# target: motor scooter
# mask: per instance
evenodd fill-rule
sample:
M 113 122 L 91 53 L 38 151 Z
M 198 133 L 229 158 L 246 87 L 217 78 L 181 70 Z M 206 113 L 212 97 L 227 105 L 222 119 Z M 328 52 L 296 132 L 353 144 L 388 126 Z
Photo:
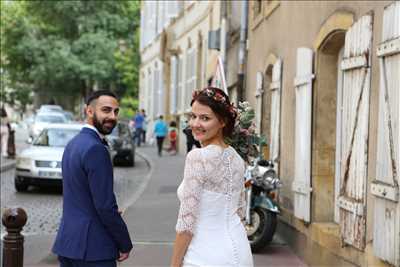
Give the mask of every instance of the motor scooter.
M 247 202 L 246 207 L 246 215 L 245 226 L 248 238 L 253 252 L 258 252 L 272 241 L 276 228 L 277 222 L 277 216 L 280 212 L 277 202 L 277 190 L 282 186 L 281 182 L 274 169 L 273 161 L 264 160 L 259 157 L 254 160 L 252 164 L 247 167 L 245 173 L 245 180 L 246 198 Z

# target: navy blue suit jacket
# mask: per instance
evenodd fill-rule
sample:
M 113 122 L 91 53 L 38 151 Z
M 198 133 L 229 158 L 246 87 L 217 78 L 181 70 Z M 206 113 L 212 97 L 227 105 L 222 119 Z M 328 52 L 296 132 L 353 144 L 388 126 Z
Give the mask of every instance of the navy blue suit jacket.
M 60 227 L 53 248 L 55 254 L 69 258 L 90 261 L 118 259 L 119 252 L 129 252 L 132 248 L 132 243 L 126 225 L 118 212 L 118 208 L 113 190 L 113 170 L 111 160 L 107 149 L 95 131 L 85 127 L 80 133 L 69 142 L 64 151 L 62 162 L 63 190 L 63 212 Z

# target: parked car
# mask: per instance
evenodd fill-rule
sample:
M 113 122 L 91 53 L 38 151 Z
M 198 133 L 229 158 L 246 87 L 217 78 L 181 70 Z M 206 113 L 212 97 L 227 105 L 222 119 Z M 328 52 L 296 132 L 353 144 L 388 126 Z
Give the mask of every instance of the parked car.
M 35 119 L 35 115 L 30 115 L 26 117 L 22 120 L 21 124 L 23 128 L 29 131 L 33 124 Z
M 33 138 L 37 137 L 39 134 L 47 125 L 55 123 L 67 123 L 68 121 L 64 114 L 57 112 L 39 112 L 35 117 L 34 121 L 32 125 L 30 125 L 29 132 L 29 136 Z
M 119 122 L 110 135 L 107 136 L 108 141 L 110 146 L 113 163 L 115 165 L 121 165 L 134 166 L 135 162 L 135 147 L 133 139 L 133 135 L 127 123 L 123 122 Z
M 68 122 L 72 122 L 76 120 L 75 119 L 73 113 L 69 111 L 63 111 L 63 113 L 66 118 Z
M 38 108 L 38 112 L 62 112 L 63 110 L 63 108 L 61 106 L 57 105 L 41 105 L 39 109 Z
M 30 185 L 62 185 L 61 164 L 62 156 L 66 145 L 71 139 L 79 133 L 83 125 L 79 124 L 49 124 L 44 128 L 36 139 L 35 139 L 30 147 L 22 151 L 16 158 L 15 185 L 15 189 L 18 191 L 26 191 Z

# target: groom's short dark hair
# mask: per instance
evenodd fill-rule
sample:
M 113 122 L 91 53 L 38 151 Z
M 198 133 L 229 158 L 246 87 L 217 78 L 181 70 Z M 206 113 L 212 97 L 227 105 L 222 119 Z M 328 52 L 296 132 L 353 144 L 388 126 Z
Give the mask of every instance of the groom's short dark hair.
M 109 96 L 114 98 L 118 100 L 117 96 L 112 92 L 108 90 L 99 90 L 91 93 L 86 99 L 86 105 L 89 105 L 92 101 L 96 100 L 101 96 Z

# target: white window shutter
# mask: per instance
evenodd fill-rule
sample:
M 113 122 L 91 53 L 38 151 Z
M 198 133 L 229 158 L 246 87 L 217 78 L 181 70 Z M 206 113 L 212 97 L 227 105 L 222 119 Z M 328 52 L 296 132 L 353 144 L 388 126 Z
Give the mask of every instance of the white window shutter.
M 178 16 L 179 9 L 178 5 L 178 1 L 176 0 L 172 0 L 167 2 L 167 15 L 169 19 L 170 19 L 174 18 Z
M 176 114 L 177 112 L 177 93 L 178 87 L 177 89 L 178 83 L 178 61 L 176 56 L 175 55 L 171 57 L 171 70 L 170 75 L 171 73 L 170 82 L 171 80 L 170 89 L 170 110 L 171 114 Z
M 159 75 L 158 94 L 159 114 L 163 114 L 165 113 L 165 109 L 164 100 L 165 99 L 164 94 L 164 81 L 163 76 L 164 78 L 163 71 L 163 62 L 160 61 L 159 64 L 159 69 L 158 71 Z
M 157 2 L 155 1 L 149 1 L 148 6 L 149 4 L 149 12 L 150 22 L 148 43 L 149 43 L 154 39 L 156 35 L 157 25 L 157 18 L 156 20 L 157 14 Z
M 184 87 L 184 83 L 183 62 L 183 55 L 179 55 L 178 60 L 178 81 L 177 100 L 177 106 L 178 112 L 182 112 L 183 108 L 183 101 L 182 97 L 184 96 L 184 91 L 183 93 Z
M 345 243 L 353 246 L 360 250 L 364 250 L 366 241 L 366 190 L 367 186 L 368 146 L 369 110 L 370 80 L 371 76 L 370 63 L 372 32 L 372 16 L 368 14 L 363 16 L 349 28 L 346 34 L 343 60 L 341 66 L 343 73 L 342 123 L 341 132 L 342 143 L 341 153 L 341 169 L 340 188 L 339 197 L 337 201 L 339 208 L 339 219 L 341 235 L 341 239 Z
M 144 4 L 143 3 L 143 7 L 140 12 L 140 17 L 141 15 L 140 22 L 140 49 L 142 50 L 144 48 L 145 34 L 146 30 L 145 23 L 146 19 L 145 14 L 146 5 Z
M 161 33 L 163 29 L 165 17 L 164 19 L 165 12 L 164 11 L 165 2 L 163 1 L 158 1 L 157 4 L 158 8 L 157 9 L 157 34 L 159 34 Z
M 371 193 L 375 196 L 374 205 L 374 235 L 373 242 L 374 254 L 383 260 L 388 262 L 394 266 L 400 266 L 400 201 L 399 197 L 400 171 L 400 93 L 400 81 L 399 77 L 400 69 L 400 2 L 395 2 L 384 9 L 383 24 L 382 30 L 383 34 L 382 42 L 377 49 L 380 65 L 379 111 L 378 112 L 378 134 L 376 168 L 376 181 L 371 184 Z
M 294 84 L 296 92 L 295 139 L 295 174 L 294 181 L 292 185 L 292 189 L 294 192 L 294 215 L 298 218 L 310 223 L 311 203 L 311 126 L 312 98 L 312 81 L 314 77 L 312 72 L 313 60 L 313 53 L 311 49 L 307 48 L 297 48 L 297 70 Z
M 341 170 L 342 147 L 341 142 L 342 144 L 342 121 L 343 113 L 342 115 L 343 95 L 343 72 L 340 67 L 341 63 L 343 59 L 344 47 L 342 47 L 338 53 L 337 74 L 337 86 L 336 91 L 337 89 L 336 100 L 336 137 L 335 160 L 335 183 L 334 206 L 334 222 L 340 224 L 339 206 L 337 201 L 339 197 L 340 188 Z
M 158 104 L 159 99 L 158 95 L 159 77 L 159 72 L 158 68 L 155 68 L 153 72 L 153 84 L 152 88 L 153 94 L 153 114 L 154 116 L 158 116 L 159 114 L 159 102 Z
M 256 88 L 255 92 L 256 102 L 256 110 L 255 117 L 256 131 L 257 133 L 261 133 L 261 121 L 262 117 L 263 97 L 263 73 L 261 72 L 257 72 L 256 75 Z
M 281 106 L 280 108 L 281 100 L 281 80 L 282 64 L 282 60 L 278 59 L 274 64 L 272 72 L 272 81 L 270 86 L 271 94 L 271 117 L 270 140 L 270 158 L 274 163 L 274 167 L 277 173 L 279 169 L 280 145 L 280 114 Z
M 153 96 L 152 91 L 152 84 L 153 80 L 152 77 L 152 73 L 149 69 L 147 76 L 147 85 L 146 83 L 147 88 L 146 93 L 147 105 L 146 110 L 148 113 L 151 119 L 153 117 L 152 112 L 153 112 L 152 103 Z
M 184 109 L 185 111 L 189 110 L 190 106 L 191 94 L 192 90 L 193 62 L 193 49 L 191 48 L 187 51 L 186 58 L 186 63 L 185 70 L 186 74 L 185 81 L 186 81 L 185 86 L 185 96 Z
M 202 87 L 206 87 L 207 85 L 207 76 L 206 78 L 207 72 L 207 64 L 208 64 L 207 60 L 208 54 L 207 56 L 208 50 L 208 42 L 206 38 L 204 38 L 203 43 L 203 50 L 202 57 L 203 55 L 202 64 Z
M 197 85 L 197 64 L 198 64 L 197 60 L 198 58 L 197 49 L 193 49 L 192 54 L 192 60 L 193 64 L 192 71 L 192 86 L 190 95 L 190 99 L 191 101 L 192 92 L 196 89 Z

